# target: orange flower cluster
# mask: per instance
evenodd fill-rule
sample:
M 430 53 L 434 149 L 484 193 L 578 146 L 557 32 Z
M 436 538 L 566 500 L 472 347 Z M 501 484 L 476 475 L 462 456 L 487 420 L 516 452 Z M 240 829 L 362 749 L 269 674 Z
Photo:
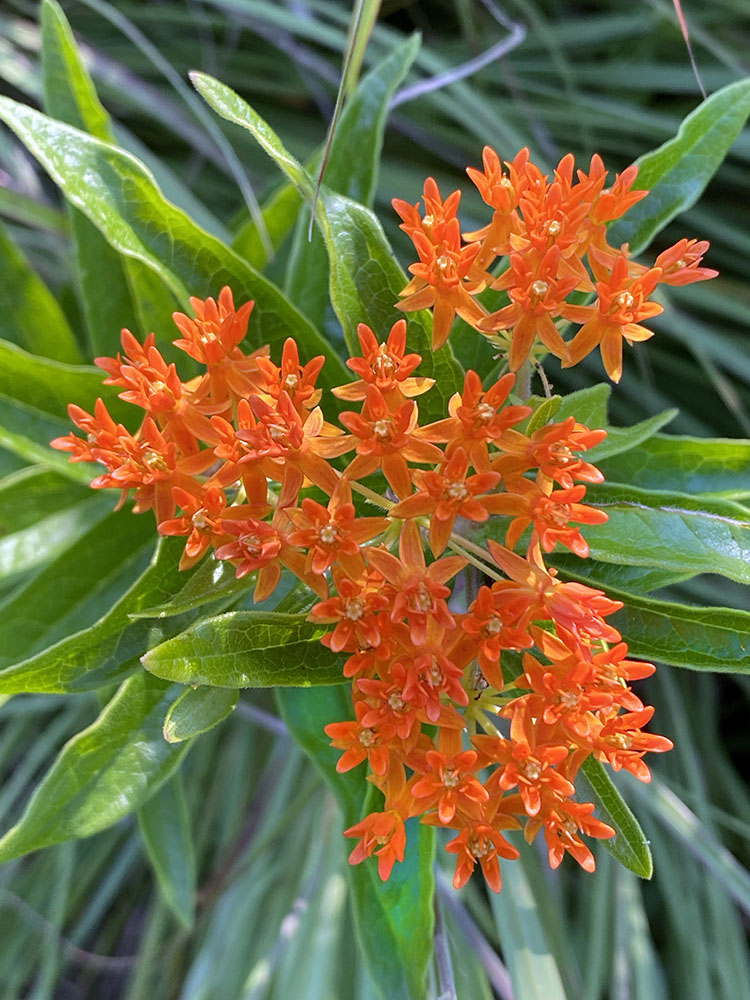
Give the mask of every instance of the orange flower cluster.
M 587 483 L 602 481 L 601 473 L 581 455 L 606 435 L 570 419 L 525 432 L 532 409 L 508 399 L 516 376 L 508 373 L 487 389 L 472 370 L 441 421 L 420 423 L 418 398 L 432 388 L 432 380 L 415 375 L 421 357 L 406 353 L 406 321 L 398 320 L 383 344 L 364 323 L 358 329 L 362 355 L 347 362 L 357 379 L 332 391 L 356 408 L 339 416 L 340 427 L 324 420 L 316 381 L 324 358 L 301 364 L 294 340 L 287 339 L 279 366 L 263 350 L 247 355 L 240 349 L 253 303 L 236 308 L 226 287 L 217 301 L 192 299 L 195 318 L 174 314 L 181 337 L 174 342 L 205 368 L 202 374 L 184 383 L 160 353 L 151 334 L 143 345 L 123 330 L 123 355 L 96 360 L 120 395 L 146 412 L 136 434 L 114 421 L 100 399 L 93 415 L 71 405 L 70 416 L 86 436 L 69 435 L 52 442 L 76 461 L 94 461 L 106 469 L 91 485 L 134 494 L 136 512 L 154 509 L 159 533 L 186 538 L 182 567 L 192 566 L 208 552 L 235 565 L 237 577 L 255 573 L 255 601 L 269 597 L 287 568 L 319 596 L 310 619 L 332 626 L 322 642 L 334 652 L 347 654 L 343 674 L 352 681 L 354 719 L 326 726 L 343 772 L 367 762 L 371 781 L 384 795 L 382 807 L 344 833 L 356 839 L 352 864 L 376 853 L 383 880 L 403 857 L 409 817 L 456 831 L 446 850 L 457 855 L 454 885 L 464 885 L 479 860 L 491 889 L 501 889 L 499 860 L 518 856 L 503 832 L 521 826 L 530 842 L 543 830 L 552 866 L 559 865 L 566 850 L 588 871 L 595 862 L 581 836 L 610 837 L 615 831 L 592 815 L 594 806 L 574 799 L 576 773 L 589 755 L 649 781 L 644 753 L 669 749 L 669 740 L 642 732 L 651 715 L 629 685 L 655 668 L 627 659 L 627 646 L 606 618 L 621 606 L 596 589 L 559 580 L 542 555 L 561 545 L 584 557 L 589 550 L 578 526 L 605 521 L 607 515 L 583 503 Z M 505 516 L 504 541 L 478 545 L 466 535 L 493 515 Z M 381 506 L 379 516 L 362 516 L 362 497 Z M 512 551 L 527 532 L 524 557 Z
M 466 171 L 493 214 L 489 223 L 476 232 L 462 233 L 457 214 L 461 193 L 455 190 L 444 202 L 434 179 L 428 178 L 424 186 L 424 216 L 417 206 L 395 198 L 392 204 L 402 220 L 401 227 L 413 241 L 419 260 L 408 269 L 414 276 L 403 291 L 399 308 L 407 312 L 424 308 L 434 309 L 433 350 L 445 344 L 456 314 L 507 350 L 511 370 L 518 371 L 540 341 L 542 352 L 551 352 L 567 367 L 577 364 L 599 345 L 605 370 L 615 383 L 622 377 L 622 339 L 631 344 L 654 336 L 641 322 L 662 313 L 663 307 L 650 299 L 658 285 L 681 285 L 714 277 L 718 272 L 700 266 L 709 242 L 683 239 L 659 255 L 651 268 L 630 260 L 627 243 L 616 249 L 607 243 L 607 226 L 648 194 L 647 190 L 633 190 L 638 168 L 631 165 L 606 188 L 607 173 L 598 154 L 592 158 L 588 174 L 578 169 L 574 178 L 574 159 L 570 153 L 559 162 L 552 180 L 530 161 L 528 148 L 503 164 L 490 146 L 483 150 L 483 170 L 468 167 Z M 490 313 L 479 298 L 487 288 L 506 292 L 510 303 Z M 572 322 L 581 326 L 571 341 L 565 341 L 560 332 Z M 583 304 L 580 293 L 597 293 L 593 304 Z M 490 271 L 499 258 L 505 264 L 498 277 Z

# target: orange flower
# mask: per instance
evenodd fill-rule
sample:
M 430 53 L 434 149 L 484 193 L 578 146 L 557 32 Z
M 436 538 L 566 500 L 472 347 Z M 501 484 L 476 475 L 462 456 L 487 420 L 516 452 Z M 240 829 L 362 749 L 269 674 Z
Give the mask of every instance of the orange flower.
M 336 562 L 354 579 L 364 573 L 365 565 L 360 553 L 360 546 L 386 530 L 390 523 L 386 517 L 367 517 L 357 518 L 349 487 L 345 480 L 340 480 L 327 508 L 309 498 L 302 499 L 301 508 L 288 508 L 284 511 L 296 529 L 289 536 L 290 543 L 308 550 L 306 565 L 308 571 L 321 575 Z
M 590 850 L 577 835 L 579 830 L 589 836 L 606 839 L 615 836 L 615 829 L 592 816 L 595 807 L 593 803 L 580 803 L 558 797 L 551 793 L 544 796 L 539 813 L 526 824 L 525 837 L 528 842 L 533 842 L 539 830 L 543 828 L 547 845 L 550 866 L 554 869 L 559 867 L 566 851 L 570 853 L 585 871 L 592 872 L 596 869 L 595 860 Z
M 609 520 L 606 512 L 581 504 L 587 488 L 581 484 L 568 489 L 554 490 L 545 486 L 544 477 L 540 474 L 535 482 L 522 478 L 505 482 L 506 493 L 495 500 L 495 512 L 514 518 L 507 530 L 505 542 L 508 548 L 514 548 L 527 528 L 533 524 L 532 545 L 537 538 L 544 552 L 551 552 L 558 542 L 568 548 L 581 558 L 588 557 L 589 546 L 577 527 L 570 526 L 571 521 L 587 524 L 600 524 Z
M 424 645 L 427 635 L 428 621 L 432 619 L 443 628 L 451 629 L 455 627 L 455 620 L 449 611 L 445 600 L 450 594 L 450 589 L 444 584 L 466 565 L 466 560 L 456 556 L 442 558 L 426 566 L 418 528 L 415 522 L 409 521 L 403 525 L 399 546 L 399 558 L 383 549 L 369 548 L 366 553 L 367 562 L 383 576 L 395 588 L 390 619 L 394 622 L 406 621 L 409 625 L 411 642 L 416 646 Z
M 541 475 L 567 489 L 572 488 L 576 480 L 599 483 L 605 478 L 597 467 L 582 460 L 576 453 L 594 447 L 606 438 L 606 430 L 591 430 L 576 421 L 573 416 L 560 423 L 550 424 L 538 429 L 529 437 L 513 429 L 508 429 L 496 443 L 503 453 L 491 463 L 494 469 L 506 478 L 522 475 L 531 469 L 537 467 Z
M 637 278 L 630 277 L 627 259 L 623 253 L 617 258 L 610 275 L 597 282 L 598 303 L 594 307 L 566 305 L 562 313 L 565 317 L 584 324 L 568 345 L 569 357 L 563 361 L 563 367 L 572 367 L 600 345 L 602 360 L 609 377 L 619 383 L 622 373 L 622 338 L 631 343 L 646 340 L 653 336 L 653 332 L 640 325 L 640 320 L 652 318 L 664 311 L 658 303 L 647 301 L 662 276 L 661 268 L 653 268 Z
M 440 751 L 431 750 L 426 753 L 426 770 L 411 788 L 412 796 L 418 800 L 421 812 L 436 806 L 439 822 L 444 825 L 451 824 L 458 810 L 462 815 L 475 819 L 482 819 L 484 805 L 489 799 L 488 792 L 474 774 L 477 769 L 478 754 L 473 750 L 460 751 L 460 731 L 450 731 L 442 729 L 439 738 Z
M 373 812 L 358 823 L 344 831 L 344 836 L 359 838 L 359 842 L 349 856 L 349 864 L 356 865 L 374 854 L 378 857 L 378 872 L 382 881 L 387 881 L 390 877 L 395 861 L 403 862 L 406 843 L 406 835 L 403 817 L 395 810 L 388 810 L 384 812 Z
M 529 647 L 534 644 L 524 627 L 514 627 L 512 623 L 519 618 L 516 608 L 505 600 L 506 592 L 500 589 L 506 586 L 502 582 L 491 588 L 484 586 L 480 587 L 475 601 L 470 605 L 469 612 L 462 620 L 462 627 L 477 643 L 476 653 L 479 665 L 485 679 L 492 687 L 499 691 L 504 688 L 504 680 L 500 662 L 502 650 L 517 650 Z
M 518 850 L 510 844 L 494 825 L 480 822 L 464 826 L 456 837 L 446 845 L 446 851 L 457 855 L 453 884 L 454 888 L 460 889 L 468 882 L 479 860 L 486 881 L 491 890 L 499 894 L 502 886 L 499 858 L 514 860 L 520 857 Z M 424 821 L 429 822 L 430 818 L 429 814 Z
M 482 473 L 491 471 L 488 443 L 497 444 L 510 427 L 531 415 L 532 409 L 526 406 L 505 406 L 506 401 L 515 382 L 515 376 L 511 373 L 504 375 L 485 393 L 479 374 L 469 369 L 465 376 L 463 393 L 454 395 L 449 402 L 450 417 L 432 424 L 424 429 L 430 433 L 432 440 L 447 441 L 446 453 L 450 456 L 456 448 L 463 448 L 476 471 Z
M 480 522 L 487 520 L 497 498 L 485 495 L 499 483 L 500 474 L 489 472 L 468 476 L 468 458 L 462 449 L 458 448 L 439 472 L 418 470 L 414 472 L 414 479 L 419 491 L 394 506 L 390 511 L 391 517 L 408 519 L 430 514 L 430 541 L 433 554 L 439 557 L 447 545 L 457 517 L 461 517 Z
M 475 232 L 463 234 L 467 242 L 480 242 L 484 245 L 480 260 L 483 264 L 490 262 L 495 255 L 509 253 L 511 236 L 521 230 L 521 221 L 517 211 L 521 196 L 529 185 L 531 178 L 529 171 L 529 151 L 527 147 L 520 151 L 512 162 L 505 161 L 508 173 L 503 173 L 501 162 L 495 150 L 485 145 L 482 155 L 484 170 L 468 167 L 467 172 L 482 198 L 495 211 L 490 224 Z
M 319 403 L 323 390 L 315 388 L 315 383 L 325 361 L 325 356 L 319 355 L 303 366 L 300 363 L 298 349 L 295 341 L 288 337 L 284 344 L 281 365 L 277 367 L 268 357 L 258 357 L 256 363 L 263 380 L 262 391 L 266 393 L 273 399 L 278 401 L 282 392 L 286 393 L 299 413 L 304 415 L 304 411 L 313 408 Z
M 478 324 L 480 330 L 510 329 L 512 336 L 508 363 L 512 371 L 517 371 L 527 359 L 537 336 L 546 348 L 556 356 L 564 360 L 568 358 L 568 349 L 553 320 L 562 314 L 565 299 L 580 283 L 579 276 L 560 277 L 560 249 L 553 245 L 542 256 L 536 253 L 510 253 L 510 269 L 492 284 L 494 289 L 507 289 L 511 304 L 489 315 Z
M 362 357 L 350 358 L 346 365 L 360 377 L 358 381 L 332 389 L 332 393 L 338 398 L 350 401 L 366 399 L 368 385 L 374 385 L 382 394 L 385 400 L 395 406 L 403 403 L 404 399 L 418 396 L 434 386 L 434 378 L 412 377 L 412 373 L 423 359 L 417 354 L 406 354 L 406 320 L 398 320 L 392 327 L 386 342 L 379 343 L 370 327 L 362 323 L 358 324 L 357 331 L 362 351 Z
M 364 478 L 381 468 L 390 486 L 399 497 L 406 497 L 412 490 L 407 462 L 433 463 L 443 461 L 443 452 L 424 438 L 428 435 L 426 430 L 418 427 L 418 413 L 417 404 L 411 400 L 405 402 L 392 413 L 379 389 L 372 385 L 367 388 L 365 413 L 344 412 L 339 416 L 340 421 L 358 440 L 356 447 L 357 455 L 347 467 L 344 474 L 347 478 L 356 480 Z
M 357 721 L 332 723 L 325 727 L 325 732 L 331 739 L 331 746 L 345 751 L 339 760 L 336 768 L 339 773 L 347 772 L 367 759 L 374 773 L 383 776 L 387 773 L 390 752 L 387 745 L 395 735 L 395 726 L 385 723 L 374 729 L 363 725 L 362 719 L 370 710 L 365 701 L 357 700 L 354 704 L 355 713 L 357 717 Z
M 361 581 L 354 581 L 334 569 L 333 578 L 338 594 L 315 605 L 310 612 L 310 619 L 326 623 L 337 623 L 327 643 L 333 652 L 339 652 L 352 642 L 371 648 L 379 647 L 384 624 L 379 613 L 388 608 L 390 603 L 389 596 L 383 592 L 383 578 L 378 574 L 372 574 Z
M 705 253 L 709 247 L 709 241 L 698 241 L 694 239 L 682 239 L 659 255 L 654 262 L 654 268 L 660 268 L 662 272 L 660 283 L 675 286 L 679 286 L 716 277 L 719 272 L 713 269 L 699 266 Z

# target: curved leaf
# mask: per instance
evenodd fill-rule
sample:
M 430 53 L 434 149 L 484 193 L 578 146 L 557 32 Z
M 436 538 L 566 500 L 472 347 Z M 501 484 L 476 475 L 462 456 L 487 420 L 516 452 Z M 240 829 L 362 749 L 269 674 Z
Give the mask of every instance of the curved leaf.
M 334 654 L 319 642 L 330 628 L 307 622 L 304 616 L 274 612 L 236 611 L 203 620 L 179 635 L 152 649 L 142 657 L 143 666 L 157 676 L 185 684 L 204 685 L 227 688 L 328 685 L 345 682 L 341 669 L 344 656 Z
M 143 607 L 164 601 L 184 584 L 184 577 L 178 569 L 180 545 L 172 545 L 161 539 L 148 568 L 112 608 L 94 624 L 15 664 L 0 671 L 0 693 L 11 694 L 25 692 L 52 693 L 68 693 L 90 690 L 120 681 L 134 670 L 140 671 L 138 659 L 147 647 L 156 645 L 187 626 L 196 617 L 193 613 L 160 621 L 132 620 L 129 615 Z
M 628 211 L 627 215 L 611 228 L 608 239 L 614 246 L 629 242 L 631 254 L 637 255 L 648 246 L 654 236 L 676 216 L 690 207 L 696 202 L 720 165 L 743 127 L 750 111 L 750 78 L 732 83 L 713 94 L 684 119 L 676 136 L 636 161 L 639 167 L 636 187 L 649 190 L 649 195 Z
M 616 837 L 600 841 L 602 846 L 627 868 L 641 878 L 650 879 L 653 874 L 653 861 L 648 841 L 638 821 L 616 787 L 602 764 L 590 756 L 582 764 L 577 781 L 578 798 L 582 801 L 586 800 L 596 802 L 598 818 L 612 826 L 616 832 Z
M 237 689 L 210 687 L 186 688 L 170 707 L 164 722 L 163 730 L 164 738 L 171 743 L 181 742 L 203 733 L 217 725 L 229 716 L 237 705 L 239 693 Z
M 249 346 L 280 348 L 287 337 L 293 335 L 303 355 L 323 354 L 328 362 L 321 375 L 322 385 L 337 385 L 347 378 L 349 373 L 318 332 L 285 298 L 280 290 L 224 244 L 191 221 L 187 215 L 164 199 L 150 172 L 132 155 L 2 96 L 0 100 L 0 117 L 18 136 L 62 190 L 68 200 L 87 215 L 116 250 L 151 267 L 185 307 L 189 296 L 217 295 L 223 285 L 230 285 L 238 302 L 253 298 L 255 306 L 247 340 Z
M 0 338 L 16 343 L 32 352 L 64 362 L 72 363 L 81 362 L 81 353 L 64 313 L 53 295 L 31 267 L 4 227 L 0 223 L 0 258 L 2 265 L 0 272 Z
M 638 448 L 618 455 L 616 461 L 606 461 L 601 468 L 606 477 L 621 482 L 631 482 L 644 489 L 655 490 L 678 489 L 682 492 L 737 499 L 750 497 L 750 440 L 712 439 L 656 434 Z
M 174 690 L 166 683 L 142 671 L 124 683 L 93 724 L 75 736 L 66 744 L 34 793 L 21 818 L 0 840 L 0 863 L 60 841 L 89 836 L 110 826 L 145 802 L 176 768 L 187 747 L 169 745 L 163 738 L 161 729 L 165 711 L 174 697 Z
M 750 612 L 722 607 L 695 607 L 649 598 L 606 587 L 609 598 L 624 601 L 624 607 L 610 619 L 626 638 L 633 656 L 688 669 L 740 673 L 750 673 Z M 565 574 L 596 586 L 596 580 L 571 572 L 566 564 Z
M 609 520 L 603 524 L 586 526 L 583 533 L 590 546 L 591 559 L 614 563 L 697 573 L 717 573 L 741 583 L 750 584 L 750 511 L 730 501 L 705 499 L 684 494 L 640 490 L 616 482 L 589 488 L 586 501 L 608 512 Z

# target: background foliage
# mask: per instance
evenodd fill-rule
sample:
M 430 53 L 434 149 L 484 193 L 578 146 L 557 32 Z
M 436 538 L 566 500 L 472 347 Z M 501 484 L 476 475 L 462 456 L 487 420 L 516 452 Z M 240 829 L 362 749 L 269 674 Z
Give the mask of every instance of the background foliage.
M 329 774 L 336 756 L 314 740 L 325 722 L 347 713 L 338 688 L 312 700 L 304 690 L 248 692 L 173 709 L 169 744 L 161 738 L 164 715 L 180 689 L 140 671 L 109 701 L 142 651 L 184 631 L 200 613 L 222 614 L 237 598 L 229 580 L 178 577 L 172 547 L 153 552 L 152 522 L 111 513 L 111 498 L 89 495 L 86 478 L 43 444 L 66 429 L 65 402 L 86 406 L 101 391 L 98 374 L 67 367 L 116 350 L 119 327 L 164 329 L 186 291 L 209 295 L 228 275 L 236 292 L 257 298 L 258 342 L 279 342 L 291 324 L 311 354 L 341 346 L 343 333 L 327 302 L 327 257 L 319 236 L 307 247 L 307 212 L 250 134 L 219 120 L 190 87 L 186 71 L 198 68 L 236 89 L 273 126 L 297 160 L 315 162 L 334 106 L 351 9 L 329 0 L 286 4 L 247 0 L 107 4 L 101 0 L 62 4 L 107 113 L 90 100 L 63 22 L 48 4 L 42 32 L 36 5 L 9 0 L 0 11 L 0 86 L 4 93 L 137 154 L 170 200 L 214 238 L 203 237 L 178 213 L 156 217 L 148 183 L 129 160 L 121 197 L 143 211 L 106 241 L 77 208 L 64 205 L 56 188 L 10 131 L 0 132 L 0 313 L 4 343 L 0 348 L 0 652 L 3 669 L 0 812 L 10 828 L 44 775 L 71 776 L 53 815 L 38 796 L 32 823 L 1 842 L 0 858 L 98 829 L 118 817 L 101 811 L 116 789 L 139 813 L 81 842 L 62 842 L 0 867 L 4 945 L 0 959 L 2 998 L 154 998 L 377 997 L 377 989 L 357 950 L 350 914 L 376 891 L 365 868 L 348 882 L 340 818 L 361 809 L 361 781 L 338 786 L 338 805 L 287 731 L 289 727 Z M 631 425 L 677 406 L 668 433 L 728 439 L 710 446 L 689 438 L 677 452 L 651 422 L 637 448 L 606 457 L 601 466 L 615 484 L 597 492 L 623 530 L 589 532 L 596 576 L 613 596 L 629 594 L 621 626 L 638 655 L 694 669 L 661 668 L 649 689 L 660 726 L 677 748 L 657 763 L 655 784 L 618 783 L 650 839 L 656 876 L 643 883 L 600 850 L 594 878 L 566 866 L 551 876 L 535 851 L 503 869 L 505 892 L 489 901 L 478 884 L 456 896 L 438 871 L 435 964 L 429 968 L 432 996 L 533 998 L 732 998 L 750 995 L 750 968 L 745 931 L 750 908 L 750 797 L 740 777 L 747 765 L 747 590 L 750 445 L 732 439 L 750 435 L 747 265 L 750 249 L 747 185 L 750 136 L 744 132 L 700 200 L 657 237 L 650 254 L 684 234 L 712 239 L 708 263 L 723 272 L 714 283 L 674 290 L 653 342 L 635 355 L 608 404 L 613 424 Z M 393 194 L 415 202 L 428 172 L 450 191 L 488 140 L 507 156 L 525 144 L 547 166 L 569 149 L 583 158 L 598 150 L 615 170 L 671 137 L 701 98 L 670 2 L 637 3 L 463 2 L 386 3 L 364 57 L 366 70 L 380 65 L 380 96 L 349 111 L 341 132 L 359 127 L 359 148 L 377 147 L 385 89 L 396 90 L 378 177 L 365 156 L 354 168 L 332 152 L 329 185 L 374 206 L 397 253 L 410 259 L 389 204 Z M 698 65 L 709 93 L 747 76 L 748 28 L 741 0 L 687 9 Z M 431 861 L 428 848 L 402 876 L 416 896 L 370 914 L 373 926 L 403 955 L 417 935 L 419 875 Z M 83 144 L 60 166 L 72 194 L 93 198 Z M 569 372 L 551 371 L 556 388 L 566 392 L 602 380 L 598 360 Z M 474 337 L 454 335 L 462 362 L 487 366 Z M 425 37 L 405 89 L 396 80 L 417 50 L 404 39 L 416 28 Z M 340 201 L 325 205 L 337 239 L 350 230 Z M 602 392 L 586 395 L 592 421 L 607 419 Z M 284 306 L 255 269 L 283 288 L 300 312 Z M 396 997 L 401 986 L 388 984 L 393 963 L 383 962 L 374 977 Z M 466 191 L 463 219 L 471 229 L 480 209 Z M 168 780 L 146 801 L 143 776 Z M 210 581 L 213 603 L 198 610 L 195 598 Z M 184 587 L 165 618 L 150 614 Z M 227 720 L 188 745 L 205 721 Z M 498 57 L 465 77 L 487 49 Z

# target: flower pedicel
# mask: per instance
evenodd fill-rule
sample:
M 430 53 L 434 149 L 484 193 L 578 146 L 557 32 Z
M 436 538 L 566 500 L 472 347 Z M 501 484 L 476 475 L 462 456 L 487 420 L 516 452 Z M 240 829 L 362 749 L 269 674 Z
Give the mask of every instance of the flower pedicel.
M 587 485 L 604 479 L 586 455 L 607 433 L 568 419 L 527 431 L 531 408 L 511 399 L 516 372 L 530 357 L 552 352 L 568 367 L 598 347 L 610 378 L 621 378 L 622 346 L 653 335 L 642 323 L 662 311 L 651 297 L 659 283 L 679 285 L 715 276 L 700 264 L 708 243 L 682 239 L 647 268 L 630 260 L 627 247 L 609 247 L 606 226 L 647 194 L 633 189 L 637 168 L 626 169 L 608 189 L 600 157 L 574 176 L 573 158 L 565 156 L 549 179 L 522 152 L 506 164 L 487 146 L 482 169 L 467 171 L 493 215 L 479 232 L 461 233 L 458 190 L 443 201 L 432 178 L 424 184 L 424 211 L 401 200 L 393 203 L 419 255 L 398 309 L 434 309 L 433 350 L 445 343 L 457 314 L 507 353 L 510 371 L 489 387 L 471 370 L 440 421 L 421 422 L 418 402 L 434 383 L 418 374 L 420 355 L 407 352 L 407 322 L 398 319 L 384 340 L 362 322 L 357 330 L 362 353 L 346 362 L 357 379 L 332 391 L 352 408 L 340 414 L 340 427 L 325 420 L 316 383 L 324 358 L 301 362 L 294 339 L 287 339 L 279 366 L 262 351 L 242 353 L 252 302 L 236 308 L 229 287 L 217 299 L 190 299 L 195 315 L 174 314 L 181 335 L 174 342 L 205 369 L 186 383 L 162 357 L 151 334 L 142 345 L 127 329 L 122 335 L 123 355 L 96 360 L 123 398 L 146 411 L 135 435 L 113 421 L 100 399 L 92 415 L 71 404 L 70 418 L 85 435 L 57 438 L 52 446 L 106 468 L 91 486 L 121 490 L 121 504 L 133 493 L 136 513 L 154 509 L 159 533 L 186 538 L 181 568 L 191 567 L 210 552 L 235 566 L 237 577 L 255 573 L 255 601 L 270 596 L 286 568 L 319 597 L 309 617 L 330 627 L 322 642 L 347 656 L 343 674 L 352 681 L 353 719 L 326 726 L 342 772 L 366 764 L 382 806 L 344 833 L 357 841 L 349 859 L 354 865 L 376 854 L 381 879 L 404 857 L 409 817 L 454 831 L 446 851 L 456 855 L 454 886 L 463 886 L 479 863 L 490 888 L 501 890 L 500 861 L 519 856 L 504 831 L 521 828 L 528 842 L 543 834 L 552 868 L 568 853 L 589 872 L 595 861 L 583 837 L 608 838 L 615 832 L 574 796 L 577 772 L 588 757 L 651 780 L 644 754 L 669 750 L 670 740 L 643 731 L 652 716 L 630 685 L 654 672 L 653 665 L 630 660 L 619 632 L 606 620 L 622 606 L 597 589 L 559 579 L 544 557 L 562 545 L 584 559 L 589 550 L 580 526 L 607 521 L 606 513 L 584 503 Z M 487 288 L 508 292 L 509 304 L 490 313 L 480 299 Z M 470 563 L 484 581 L 475 593 L 455 584 Z M 492 536 L 483 546 L 469 540 L 473 523 Z M 362 516 L 363 497 L 382 511 Z M 562 334 L 571 321 L 581 327 L 569 341 Z M 491 270 L 500 257 L 508 263 L 498 278 Z M 494 531 L 497 515 L 510 519 Z

